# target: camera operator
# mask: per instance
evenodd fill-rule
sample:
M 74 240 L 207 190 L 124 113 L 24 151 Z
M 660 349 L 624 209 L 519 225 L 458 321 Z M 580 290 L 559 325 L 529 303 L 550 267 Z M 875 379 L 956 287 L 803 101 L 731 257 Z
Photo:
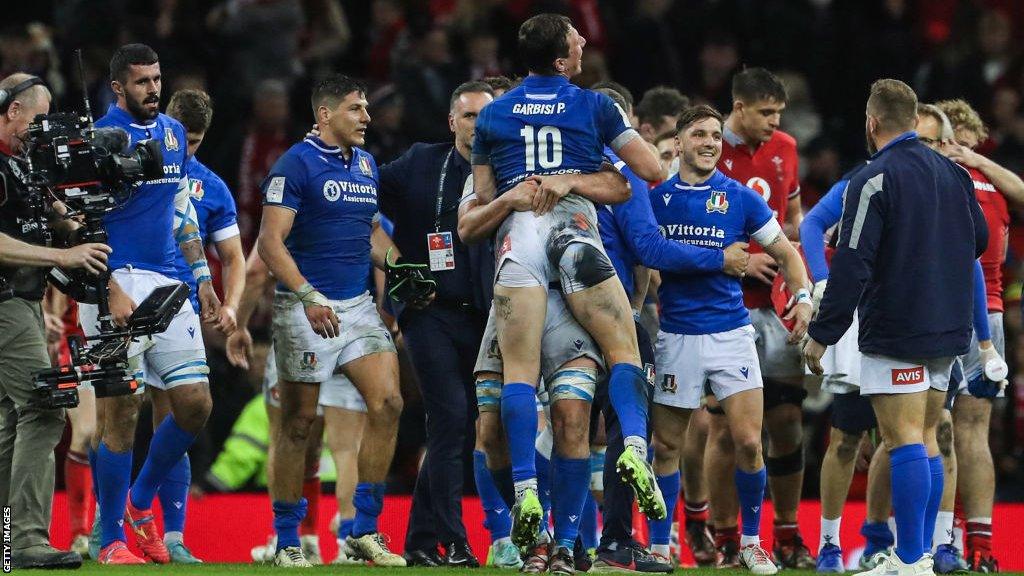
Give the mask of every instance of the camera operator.
M 12 563 L 15 568 L 78 568 L 82 561 L 78 553 L 55 550 L 49 543 L 49 529 L 55 473 L 53 451 L 64 430 L 64 409 L 45 409 L 33 404 L 33 373 L 50 367 L 41 306 L 47 270 L 51 267 L 80 268 L 96 273 L 104 271 L 110 247 L 102 244 L 83 244 L 67 250 L 45 247 L 45 238 L 28 203 L 29 190 L 23 181 L 28 168 L 19 156 L 23 151 L 23 139 L 30 123 L 36 115 L 48 113 L 51 96 L 41 80 L 28 74 L 17 73 L 0 80 L 0 251 L 0 506 L 11 506 Z

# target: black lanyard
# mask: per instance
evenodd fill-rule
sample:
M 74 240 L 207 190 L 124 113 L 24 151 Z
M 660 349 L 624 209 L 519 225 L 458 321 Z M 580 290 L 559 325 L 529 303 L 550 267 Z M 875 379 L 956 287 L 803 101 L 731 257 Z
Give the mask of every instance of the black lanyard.
M 448 170 L 454 150 L 454 145 L 448 152 L 444 162 L 440 173 L 436 203 L 435 214 L 435 233 L 440 232 L 440 216 L 442 212 L 442 208 L 444 191 L 444 187 Z

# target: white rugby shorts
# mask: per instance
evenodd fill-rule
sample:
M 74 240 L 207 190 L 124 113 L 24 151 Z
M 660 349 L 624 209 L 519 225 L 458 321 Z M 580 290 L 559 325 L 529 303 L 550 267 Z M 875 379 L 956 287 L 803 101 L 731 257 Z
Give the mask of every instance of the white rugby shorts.
M 756 350 L 754 327 L 747 325 L 729 331 L 700 335 L 686 335 L 660 331 L 655 346 L 656 372 L 658 376 L 654 388 L 654 402 L 662 405 L 686 409 L 700 408 L 706 383 L 719 401 L 742 391 L 762 388 L 762 378 Z
M 306 318 L 303 303 L 291 292 L 277 292 L 274 299 L 273 322 L 273 339 L 276 353 L 279 377 L 283 380 L 297 382 L 325 382 L 345 364 L 367 355 L 384 352 L 396 353 L 391 336 L 380 317 L 373 300 L 368 292 L 346 300 L 331 300 L 330 304 L 338 318 L 340 334 L 333 338 L 326 339 L 315 333 Z
M 863 353 L 861 364 L 861 395 L 888 394 L 900 394 L 922 392 L 931 388 L 940 391 L 947 391 L 954 360 L 954 356 L 938 358 L 911 360 L 897 359 L 885 356 Z

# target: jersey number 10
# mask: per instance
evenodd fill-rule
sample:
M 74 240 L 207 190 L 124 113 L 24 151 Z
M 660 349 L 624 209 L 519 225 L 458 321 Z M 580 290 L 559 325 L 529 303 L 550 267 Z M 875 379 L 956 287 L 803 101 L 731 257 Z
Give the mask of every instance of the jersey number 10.
M 525 143 L 525 170 L 529 172 L 537 170 L 538 164 L 541 169 L 550 169 L 559 167 L 562 162 L 562 140 L 560 130 L 553 126 L 544 126 L 535 131 L 534 126 L 525 126 L 520 131 Z

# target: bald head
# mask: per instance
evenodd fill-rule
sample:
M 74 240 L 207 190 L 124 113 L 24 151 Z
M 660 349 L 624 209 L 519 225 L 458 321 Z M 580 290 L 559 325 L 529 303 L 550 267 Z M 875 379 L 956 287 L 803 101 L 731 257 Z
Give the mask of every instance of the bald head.
M 16 73 L 0 80 L 0 89 L 17 92 L 8 100 L 7 108 L 0 115 L 0 138 L 9 150 L 20 152 L 23 146 L 23 141 L 29 125 L 37 115 L 49 113 L 51 97 L 49 90 L 43 85 L 36 85 L 17 91 L 18 86 L 35 77 L 24 73 Z
M 51 96 L 49 91 L 43 84 L 36 84 L 13 95 L 13 101 L 20 102 L 22 106 L 31 106 L 36 105 L 43 99 L 48 106 Z M 33 75 L 19 72 L 10 75 L 0 81 L 0 89 L 7 91 L 14 89 L 20 84 L 35 78 Z

